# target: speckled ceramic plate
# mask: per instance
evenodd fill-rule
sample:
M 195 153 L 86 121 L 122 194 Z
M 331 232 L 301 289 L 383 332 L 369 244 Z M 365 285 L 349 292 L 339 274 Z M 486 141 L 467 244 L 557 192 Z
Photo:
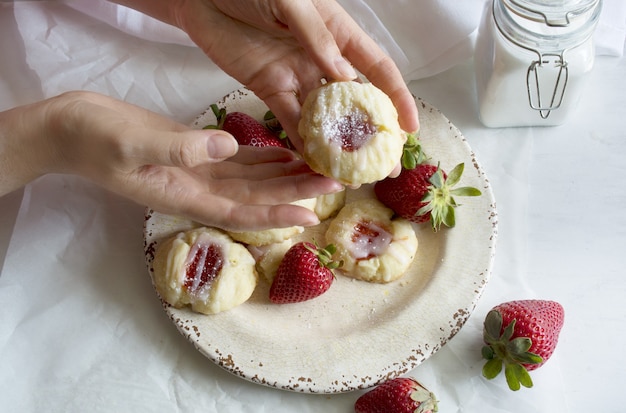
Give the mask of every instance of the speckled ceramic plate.
M 337 393 L 370 387 L 390 378 L 406 373 L 435 353 L 459 331 L 472 312 L 487 282 L 492 264 L 497 230 L 497 218 L 493 196 L 488 180 L 462 134 L 444 115 L 424 101 L 418 100 L 421 124 L 421 139 L 426 152 L 447 171 L 462 161 L 466 165 L 461 184 L 480 188 L 483 196 L 461 199 L 463 205 L 457 209 L 457 227 L 433 233 L 428 225 L 415 226 L 419 242 L 418 253 L 412 266 L 400 281 L 384 285 L 371 284 L 339 276 L 328 292 L 312 301 L 278 306 L 268 301 L 269 286 L 262 280 L 249 301 L 227 312 L 209 316 L 194 313 L 187 309 L 176 309 L 164 303 L 165 310 L 181 333 L 206 357 L 231 373 L 258 384 L 294 391 L 312 393 Z M 148 210 L 145 222 L 145 247 L 147 264 L 151 274 L 153 253 L 160 241 L 180 231 L 197 226 L 194 222 Z M 240 110 L 260 119 L 266 111 L 265 105 L 247 90 L 238 90 L 219 101 L 231 111 Z M 199 128 L 216 121 L 208 109 L 192 125 Z M 348 193 L 348 201 L 356 197 L 373 196 L 371 186 Z M 305 231 L 304 237 L 323 233 L 324 222 L 321 227 Z

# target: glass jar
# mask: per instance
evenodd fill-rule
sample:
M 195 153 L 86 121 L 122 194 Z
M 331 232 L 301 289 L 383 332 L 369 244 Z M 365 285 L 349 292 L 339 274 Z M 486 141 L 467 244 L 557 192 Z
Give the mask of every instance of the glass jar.
M 602 0 L 493 0 L 486 7 L 478 34 L 475 57 L 476 81 L 480 119 L 487 127 L 533 126 L 547 126 L 563 124 L 575 107 L 581 96 L 585 82 L 593 66 L 595 56 L 592 37 L 600 14 Z

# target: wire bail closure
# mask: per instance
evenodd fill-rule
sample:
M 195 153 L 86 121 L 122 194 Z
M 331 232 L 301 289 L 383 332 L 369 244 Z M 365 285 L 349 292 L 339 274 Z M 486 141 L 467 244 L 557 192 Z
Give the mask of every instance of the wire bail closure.
M 542 119 L 547 119 L 552 110 L 558 109 L 562 104 L 565 91 L 569 77 L 569 69 L 567 63 L 563 58 L 563 54 L 559 55 L 555 54 L 540 55 L 540 59 L 531 62 L 527 72 L 527 88 L 530 108 L 538 111 Z M 549 102 L 543 102 L 541 94 L 543 82 L 550 82 L 552 79 L 554 82 Z M 551 71 L 557 73 L 544 73 L 546 68 Z M 549 57 L 555 58 L 552 60 L 547 58 Z M 551 74 L 556 76 L 550 76 Z
M 569 77 L 569 71 L 568 64 L 564 57 L 568 49 L 564 49 L 559 53 L 543 53 L 519 42 L 506 33 L 500 25 L 496 17 L 495 5 L 495 1 L 492 1 L 492 8 L 495 24 L 499 32 L 509 41 L 513 44 L 521 48 L 536 54 L 538 59 L 532 61 L 527 70 L 526 83 L 529 105 L 532 109 L 538 111 L 542 119 L 547 119 L 552 111 L 559 108 L 562 104 Z M 545 102 L 542 96 L 542 86 L 551 81 L 555 82 L 551 90 L 551 96 Z

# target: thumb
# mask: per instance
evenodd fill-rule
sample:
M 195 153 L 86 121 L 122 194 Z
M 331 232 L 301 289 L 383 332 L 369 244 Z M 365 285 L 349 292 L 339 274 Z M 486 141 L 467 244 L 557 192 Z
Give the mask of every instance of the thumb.
M 148 163 L 169 166 L 192 168 L 207 162 L 219 162 L 236 154 L 238 150 L 238 145 L 235 139 L 229 134 L 223 131 L 215 130 L 189 130 L 181 132 L 161 132 L 153 133 L 151 139 L 144 148 L 143 158 Z

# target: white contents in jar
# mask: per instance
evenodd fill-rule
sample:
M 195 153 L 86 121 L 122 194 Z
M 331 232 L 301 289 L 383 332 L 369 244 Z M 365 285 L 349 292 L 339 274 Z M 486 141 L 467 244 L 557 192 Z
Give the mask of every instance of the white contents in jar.
M 585 83 L 594 63 L 594 52 L 592 39 L 589 35 L 573 45 L 571 39 L 561 42 L 556 42 L 558 46 L 569 42 L 568 48 L 561 50 L 555 49 L 556 29 L 546 26 L 546 32 L 532 33 L 536 42 L 529 47 L 520 43 L 528 40 L 528 33 L 524 33 L 514 40 L 508 37 L 497 24 L 494 18 L 494 12 L 502 12 L 489 1 L 482 20 L 477 41 L 475 58 L 476 81 L 480 118 L 484 125 L 489 127 L 550 126 L 563 124 L 574 110 L 583 93 Z M 545 46 L 544 50 L 539 50 L 539 46 Z

